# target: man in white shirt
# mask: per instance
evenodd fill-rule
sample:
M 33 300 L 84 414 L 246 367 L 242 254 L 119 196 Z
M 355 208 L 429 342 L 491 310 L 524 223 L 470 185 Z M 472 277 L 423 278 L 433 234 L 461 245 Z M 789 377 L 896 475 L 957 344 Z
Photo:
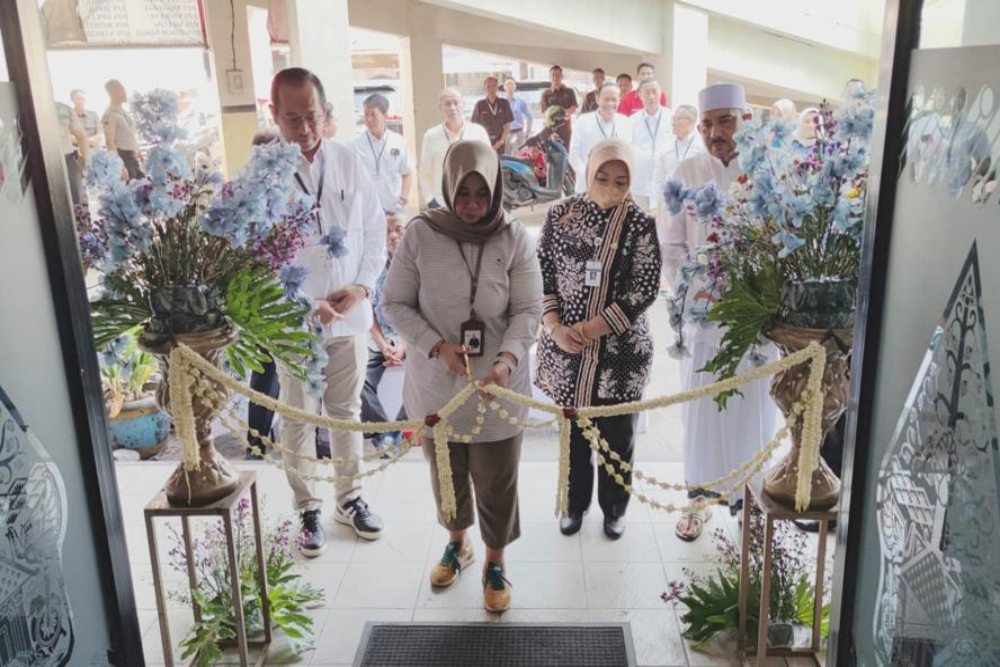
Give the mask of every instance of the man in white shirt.
M 367 357 L 366 334 L 372 322 L 372 308 L 369 299 L 385 262 L 385 219 L 373 182 L 355 151 L 345 144 L 322 138 L 326 100 L 322 84 L 314 74 L 302 68 L 288 68 L 275 75 L 271 88 L 271 112 L 284 140 L 298 144 L 303 151 L 296 178 L 300 187 L 318 200 L 318 222 L 295 259 L 295 264 L 308 270 L 301 289 L 315 304 L 314 316 L 320 321 L 329 362 L 324 370 L 327 385 L 322 400 L 326 415 L 334 418 L 359 420 Z M 316 557 L 325 549 L 325 537 L 320 518 L 322 500 L 302 474 L 313 474 L 314 464 L 302 455 L 315 451 L 314 428 L 300 421 L 288 420 L 281 429 L 285 446 L 300 455 L 286 455 L 287 476 L 302 525 L 299 548 L 306 557 Z M 382 523 L 361 497 L 361 483 L 357 476 L 362 450 L 361 433 L 331 431 L 332 457 L 349 461 L 334 466 L 338 479 L 334 485 L 337 505 L 333 518 L 350 527 L 363 539 L 377 539 L 381 535 Z M 320 399 L 310 394 L 307 383 L 300 381 L 279 365 L 281 401 L 313 414 L 319 413 Z M 335 226 L 344 233 L 339 253 L 333 253 L 328 239 Z
M 778 410 L 768 391 L 768 378 L 741 386 L 742 395 L 730 398 L 726 409 L 720 413 L 711 396 L 684 403 L 682 409 L 685 480 L 696 489 L 688 493 L 690 497 L 713 495 L 714 490 L 698 489 L 698 485 L 723 476 L 750 460 L 776 433 Z M 689 157 L 678 166 L 674 175 L 687 188 L 697 188 L 712 182 L 720 192 L 727 191 L 739 174 L 735 136 L 746 106 L 744 89 L 739 84 L 714 84 L 703 89 L 698 96 L 701 115 L 699 130 L 708 152 Z M 706 241 L 706 225 L 688 209 L 669 217 L 665 236 L 661 241 L 665 275 L 672 289 L 676 289 L 678 270 Z M 691 391 L 716 381 L 716 375 L 700 370 L 719 350 L 723 333 L 721 327 L 695 322 L 684 322 L 684 335 L 690 355 L 680 361 L 681 391 Z M 698 537 L 710 515 L 710 508 L 695 512 L 685 512 L 674 531 L 681 540 L 691 541 Z M 741 492 L 728 499 L 731 511 L 740 505 Z M 737 372 L 744 373 L 753 366 L 745 358 Z M 777 353 L 770 345 L 762 351 L 774 359 Z
M 598 97 L 598 110 L 580 115 L 574 124 L 573 139 L 570 149 L 570 163 L 576 174 L 576 193 L 583 193 L 587 190 L 586 167 L 590 152 L 597 143 L 606 138 L 618 138 L 630 144 L 632 137 L 632 129 L 629 118 L 617 112 L 620 94 L 618 86 L 606 81 L 601 87 Z
M 380 205 L 386 214 L 395 214 L 405 207 L 412 186 L 413 178 L 406 141 L 400 134 L 386 128 L 385 120 L 389 104 L 388 98 L 376 93 L 369 96 L 363 101 L 365 130 L 353 138 L 352 143 L 362 163 L 374 180 Z
M 464 121 L 464 103 L 460 93 L 455 88 L 445 88 L 439 95 L 439 108 L 444 118 L 444 122 L 429 129 L 425 132 L 423 139 L 418 173 L 421 198 L 428 208 L 436 208 L 442 206 L 444 202 L 442 191 L 442 176 L 445 153 L 451 144 L 460 140 L 476 140 L 491 144 L 490 140 L 485 128 L 478 124 Z
M 637 203 L 646 211 L 651 211 L 654 207 L 655 196 L 654 177 L 655 165 L 659 155 L 667 150 L 671 138 L 670 109 L 660 105 L 661 88 L 656 80 L 646 79 L 639 84 L 638 94 L 643 103 L 643 109 L 630 116 L 632 127 L 632 141 L 635 157 L 635 173 L 632 186 L 632 194 Z
M 661 240 L 665 231 L 666 215 L 661 213 L 664 209 L 663 202 L 663 190 L 666 183 L 673 175 L 678 165 L 687 158 L 707 151 L 700 134 L 696 130 L 698 119 L 698 110 L 692 105 L 683 104 L 676 107 L 671 115 L 672 135 L 669 139 L 664 150 L 659 153 L 655 161 L 650 206 L 651 210 L 661 212 L 657 217 L 657 230 Z
M 105 83 L 105 89 L 109 97 L 109 106 L 102 116 L 101 122 L 104 130 L 106 148 L 112 152 L 116 152 L 123 161 L 129 180 L 141 178 L 145 175 L 140 166 L 139 144 L 130 115 L 122 108 L 127 99 L 127 93 L 124 86 L 120 81 L 112 79 Z

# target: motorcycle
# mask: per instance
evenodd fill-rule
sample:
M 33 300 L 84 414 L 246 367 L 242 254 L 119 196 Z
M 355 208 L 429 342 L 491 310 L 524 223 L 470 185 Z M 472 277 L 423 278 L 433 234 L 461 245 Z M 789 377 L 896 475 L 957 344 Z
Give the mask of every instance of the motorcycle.
M 504 182 L 503 206 L 507 210 L 544 203 L 572 195 L 575 189 L 575 175 L 569 163 L 569 153 L 556 132 L 566 117 L 562 113 L 562 121 L 553 123 L 526 142 L 524 151 L 518 156 L 500 155 L 500 164 Z M 554 119 L 558 120 L 560 115 L 555 115 Z M 547 117 L 554 118 L 550 113 Z

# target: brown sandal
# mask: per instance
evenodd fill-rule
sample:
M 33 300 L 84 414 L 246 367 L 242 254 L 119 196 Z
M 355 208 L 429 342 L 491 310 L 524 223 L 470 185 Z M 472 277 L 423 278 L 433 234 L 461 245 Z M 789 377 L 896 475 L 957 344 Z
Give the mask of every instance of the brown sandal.
M 704 525 L 711 517 L 711 507 L 700 510 L 685 512 L 675 528 L 675 535 L 680 539 L 687 542 L 692 542 L 698 539 L 701 535 L 703 531 Z M 683 521 L 687 521 L 691 531 L 682 531 L 681 526 Z

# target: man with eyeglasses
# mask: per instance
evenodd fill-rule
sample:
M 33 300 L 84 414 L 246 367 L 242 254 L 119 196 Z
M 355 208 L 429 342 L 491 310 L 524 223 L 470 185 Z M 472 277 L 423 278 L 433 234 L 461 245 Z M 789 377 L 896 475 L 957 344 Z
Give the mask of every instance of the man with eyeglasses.
M 759 449 L 775 435 L 777 424 L 777 407 L 770 397 L 766 379 L 741 386 L 742 396 L 730 397 L 726 411 L 719 412 L 712 397 L 684 403 L 682 409 L 685 481 L 695 489 L 689 492 L 690 498 L 711 496 L 712 492 L 697 486 L 723 476 L 750 460 Z M 739 175 L 737 145 L 734 137 L 740 126 L 746 105 L 744 89 L 738 84 L 719 83 L 706 87 L 698 94 L 701 117 L 698 129 L 708 152 L 687 157 L 676 169 L 674 176 L 686 188 L 695 189 L 713 182 L 720 193 L 727 191 Z M 683 264 L 699 255 L 708 239 L 705 225 L 690 210 L 682 210 L 678 215 L 667 213 L 666 231 L 661 243 L 665 276 L 671 288 L 675 290 L 678 273 Z M 723 331 L 719 326 L 685 321 L 683 334 L 691 355 L 680 361 L 681 391 L 691 391 L 716 381 L 715 374 L 699 371 L 720 349 Z M 709 506 L 702 510 L 684 512 L 675 530 L 677 537 L 686 541 L 697 539 L 711 514 Z M 740 507 L 742 493 L 741 489 L 728 498 L 731 512 Z M 771 345 L 761 351 L 776 359 L 776 352 Z M 745 372 L 751 365 L 745 359 L 738 372 Z
M 301 290 L 315 303 L 314 317 L 322 324 L 324 345 L 330 360 L 324 370 L 326 387 L 321 400 L 309 391 L 309 383 L 301 381 L 279 365 L 281 401 L 312 414 L 319 414 L 320 400 L 328 417 L 359 420 L 367 359 L 366 333 L 372 324 L 371 293 L 385 262 L 386 244 L 385 217 L 372 180 L 353 148 L 323 137 L 326 100 L 322 82 L 311 72 L 302 68 L 287 68 L 276 74 L 272 82 L 270 110 L 284 140 L 299 145 L 302 153 L 295 178 L 301 188 L 315 199 L 319 214 L 315 226 L 295 259 L 295 265 L 306 270 Z M 326 542 L 320 514 L 323 501 L 305 476 L 314 474 L 314 462 L 305 456 L 315 451 L 313 426 L 290 419 L 283 424 L 282 441 L 294 453 L 285 455 L 286 474 L 301 521 L 299 549 L 308 558 L 322 554 Z M 359 537 L 370 540 L 380 538 L 383 524 L 361 497 L 361 483 L 357 476 L 362 452 L 362 433 L 331 431 L 332 457 L 343 460 L 333 467 L 338 478 L 334 485 L 336 500 L 335 521 L 352 527 Z M 338 230 L 343 237 L 331 251 Z
M 464 101 L 459 91 L 450 87 L 442 90 L 439 95 L 439 108 L 444 118 L 443 122 L 428 129 L 423 136 L 418 172 L 418 183 L 421 197 L 427 208 L 438 208 L 444 204 L 444 197 L 442 193 L 442 181 L 444 158 L 450 145 L 460 140 L 474 140 L 493 145 L 485 128 L 477 123 L 467 122 L 464 117 Z

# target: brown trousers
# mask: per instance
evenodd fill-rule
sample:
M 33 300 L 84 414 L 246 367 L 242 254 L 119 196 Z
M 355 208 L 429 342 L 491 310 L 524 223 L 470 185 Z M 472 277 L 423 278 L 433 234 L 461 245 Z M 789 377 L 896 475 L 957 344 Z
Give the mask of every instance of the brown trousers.
M 438 510 L 438 522 L 450 531 L 464 530 L 472 526 L 475 520 L 472 492 L 474 487 L 476 508 L 478 512 L 482 539 L 486 546 L 501 550 L 520 536 L 519 510 L 517 489 L 518 469 L 522 440 L 520 435 L 500 441 L 480 443 L 448 443 L 454 482 L 457 509 L 455 518 L 447 522 L 441 515 L 441 495 L 435 460 L 435 444 L 432 439 L 425 439 L 422 449 L 430 464 L 432 488 Z

